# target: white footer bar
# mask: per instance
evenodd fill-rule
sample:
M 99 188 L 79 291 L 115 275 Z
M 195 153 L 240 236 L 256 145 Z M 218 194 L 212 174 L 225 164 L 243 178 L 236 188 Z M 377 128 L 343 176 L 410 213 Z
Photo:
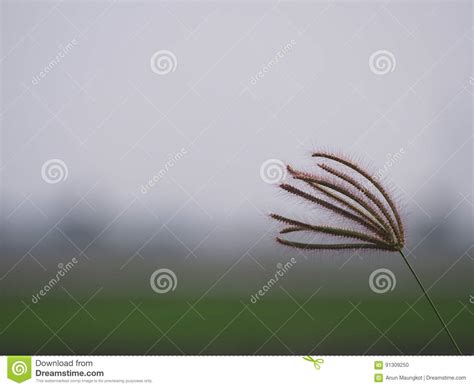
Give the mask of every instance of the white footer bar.
M 433 387 L 437 386 L 452 387 L 461 386 L 474 387 L 474 360 L 472 356 L 310 356 L 306 357 L 298 356 L 31 356 L 0 356 L 0 387 L 17 386 L 19 382 L 27 386 L 59 387 L 86 384 L 90 387 L 121 386 L 126 385 L 137 387 L 174 387 L 199 386 L 224 388 L 231 387 L 366 387 L 402 386 Z

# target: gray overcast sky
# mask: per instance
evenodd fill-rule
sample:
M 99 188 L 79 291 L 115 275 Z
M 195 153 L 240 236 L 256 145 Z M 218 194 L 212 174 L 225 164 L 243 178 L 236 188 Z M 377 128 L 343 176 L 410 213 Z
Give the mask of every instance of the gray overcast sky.
M 174 216 L 175 230 L 196 231 L 199 225 L 238 225 L 244 221 L 258 229 L 266 222 L 260 213 L 287 207 L 285 199 L 260 177 L 260 167 L 266 160 L 274 158 L 303 167 L 312 166 L 308 152 L 318 148 L 344 150 L 370 163 L 376 172 L 403 148 L 403 154 L 386 172 L 400 189 L 410 216 L 427 223 L 435 216 L 444 217 L 464 196 L 472 201 L 471 57 L 472 41 L 470 3 L 391 3 L 387 6 L 373 3 L 282 3 L 277 6 L 269 2 L 254 3 L 144 3 L 64 2 L 55 8 L 52 3 L 2 3 L 2 184 L 5 228 L 18 228 L 36 223 L 51 225 L 87 192 L 87 197 L 70 216 L 101 221 L 104 226 L 121 212 L 132 229 Z M 67 179 L 57 184 L 46 183 L 41 174 L 42 165 L 52 159 L 61 159 L 67 167 Z M 162 179 L 144 195 L 140 188 L 165 168 Z M 165 164 L 184 148 L 185 155 L 167 169 Z M 466 212 L 454 213 L 454 219 L 465 223 Z M 369 62 L 372 55 L 378 52 L 382 62 Z M 164 74 L 157 74 L 160 66 L 165 66 Z

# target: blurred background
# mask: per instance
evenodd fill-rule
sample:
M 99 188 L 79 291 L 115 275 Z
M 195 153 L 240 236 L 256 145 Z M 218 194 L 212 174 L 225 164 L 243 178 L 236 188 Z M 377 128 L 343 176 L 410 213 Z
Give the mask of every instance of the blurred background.
M 406 252 L 465 354 L 473 352 L 473 270 L 472 11 L 472 2 L 340 2 L 336 1 L 248 2 L 1 1 L 1 146 L 0 350 L 6 354 L 454 354 L 453 347 L 399 255 L 379 252 L 298 252 L 275 244 L 278 227 L 266 217 L 269 212 L 308 216 L 308 207 L 278 191 L 276 183 L 284 180 L 283 163 L 314 170 L 311 150 L 338 150 L 353 156 L 388 183 L 402 210 L 407 229 Z M 392 271 L 394 288 L 382 293 L 372 292 L 368 276 L 380 268 Z M 171 271 L 172 289 L 153 290 L 153 273 L 161 268 Z M 295 264 L 254 303 L 251 298 L 293 257 Z M 53 277 L 60 280 L 35 301 Z

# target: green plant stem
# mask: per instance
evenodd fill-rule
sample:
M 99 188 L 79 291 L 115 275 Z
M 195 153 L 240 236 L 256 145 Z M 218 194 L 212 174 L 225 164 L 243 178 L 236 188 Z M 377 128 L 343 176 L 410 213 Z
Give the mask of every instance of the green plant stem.
M 462 355 L 462 353 L 454 338 L 448 328 L 434 304 L 421 282 L 418 276 L 409 262 L 403 253 L 402 250 L 399 250 L 400 253 L 408 267 L 418 283 L 423 292 L 438 318 L 456 349 L 459 354 Z

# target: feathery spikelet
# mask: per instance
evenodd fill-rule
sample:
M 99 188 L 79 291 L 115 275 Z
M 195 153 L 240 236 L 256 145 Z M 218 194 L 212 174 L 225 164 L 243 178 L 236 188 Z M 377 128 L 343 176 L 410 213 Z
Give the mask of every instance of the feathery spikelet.
M 311 191 L 307 192 L 289 184 L 281 184 L 280 188 L 312 204 L 325 209 L 342 220 L 349 221 L 356 224 L 356 228 L 348 229 L 325 225 L 317 225 L 292 219 L 276 214 L 269 214 L 272 218 L 286 225 L 279 234 L 306 233 L 312 233 L 318 235 L 326 235 L 346 240 L 340 243 L 318 244 L 287 240 L 277 236 L 277 241 L 282 244 L 294 248 L 312 250 L 327 250 L 366 249 L 388 251 L 398 251 L 412 273 L 458 353 L 462 354 L 461 350 L 415 271 L 402 251 L 405 244 L 404 227 L 399 213 L 393 199 L 385 188 L 365 170 L 349 158 L 325 152 L 315 152 L 312 156 L 342 168 L 341 170 L 325 163 L 316 163 L 322 171 L 318 175 L 296 170 L 288 165 L 287 170 L 294 179 L 305 183 Z M 317 194 L 322 194 L 325 199 L 320 198 Z
M 311 155 L 316 158 L 328 160 L 336 164 L 342 164 L 349 172 L 343 171 L 324 163 L 317 163 L 321 170 L 321 174 L 317 175 L 296 170 L 289 166 L 287 168 L 290 175 L 295 179 L 306 183 L 312 192 L 307 192 L 289 184 L 281 184 L 280 188 L 292 194 L 329 211 L 343 220 L 354 222 L 360 226 L 360 230 L 345 229 L 324 225 L 313 225 L 274 214 L 269 215 L 274 219 L 290 226 L 282 230 L 281 234 L 308 232 L 327 235 L 350 240 L 346 242 L 330 244 L 312 244 L 277 238 L 278 243 L 292 247 L 312 250 L 363 249 L 371 249 L 389 251 L 398 251 L 402 249 L 405 241 L 404 230 L 399 212 L 387 190 L 366 171 L 348 158 L 334 155 L 330 153 L 319 152 Z M 322 193 L 325 199 L 317 195 Z

